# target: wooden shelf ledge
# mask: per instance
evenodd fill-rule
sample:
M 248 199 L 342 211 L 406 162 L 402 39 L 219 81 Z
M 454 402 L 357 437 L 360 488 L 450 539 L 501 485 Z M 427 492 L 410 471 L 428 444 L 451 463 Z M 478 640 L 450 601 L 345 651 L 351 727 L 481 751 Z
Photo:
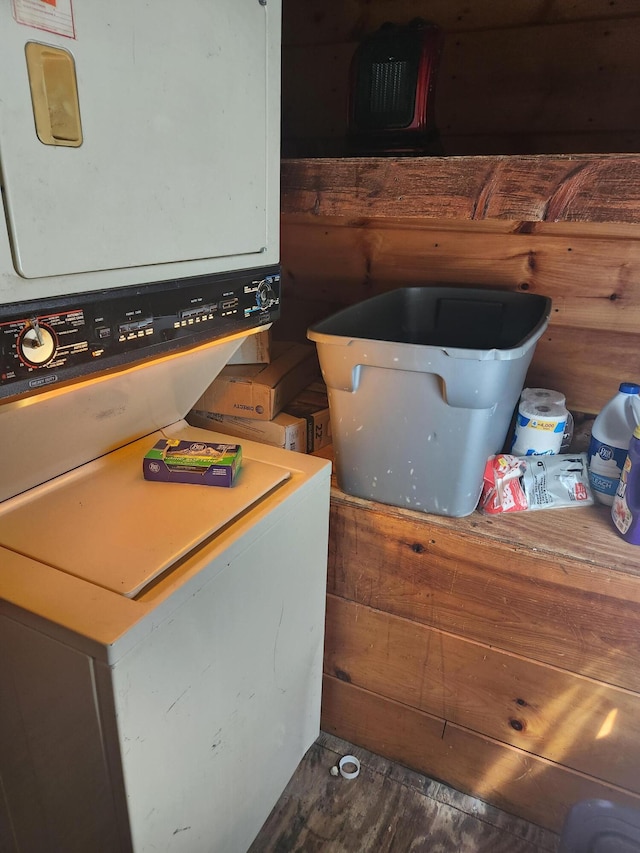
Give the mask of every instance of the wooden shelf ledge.
M 281 169 L 282 213 L 345 217 L 415 217 L 472 220 L 504 219 L 525 222 L 563 222 L 640 223 L 640 156 L 635 154 L 606 155 L 565 155 L 430 157 L 376 157 L 283 160 Z
M 424 532 L 421 538 L 431 538 L 430 533 L 440 531 L 448 537 L 494 543 L 493 548 L 502 548 L 506 554 L 524 554 L 560 565 L 565 559 L 584 567 L 585 575 L 594 580 L 594 591 L 605 577 L 608 584 L 614 577 L 622 586 L 621 597 L 640 606 L 640 548 L 629 544 L 617 534 L 611 521 L 610 508 L 597 503 L 591 506 L 488 515 L 477 511 L 463 518 L 436 515 L 380 503 L 350 495 L 340 489 L 335 471 L 334 448 L 330 444 L 312 455 L 332 461 L 331 505 L 353 512 L 370 512 L 383 515 L 393 523 L 404 523 Z
M 345 494 L 333 480 L 331 496 L 322 728 L 557 832 L 569 807 L 577 800 L 602 797 L 640 808 L 638 717 L 640 705 L 640 550 L 616 536 L 607 506 L 592 506 L 488 516 L 475 512 L 463 519 L 440 516 L 385 505 Z M 317 454 L 332 459 L 331 447 Z
M 614 579 L 625 588 L 624 598 L 640 606 L 640 549 L 624 541 L 615 531 L 611 522 L 610 508 L 599 505 L 584 507 L 486 515 L 478 511 L 461 518 L 440 516 L 378 503 L 346 494 L 339 488 L 334 480 L 332 485 L 331 504 L 355 511 L 381 514 L 400 525 L 404 523 L 422 531 L 422 538 L 430 539 L 438 532 L 446 536 L 473 541 L 503 552 L 514 560 L 526 555 L 539 562 L 547 561 L 559 567 L 566 560 L 584 568 L 585 576 L 593 580 L 592 592 L 600 591 L 603 578 L 609 583 Z M 627 588 L 626 579 L 631 581 Z

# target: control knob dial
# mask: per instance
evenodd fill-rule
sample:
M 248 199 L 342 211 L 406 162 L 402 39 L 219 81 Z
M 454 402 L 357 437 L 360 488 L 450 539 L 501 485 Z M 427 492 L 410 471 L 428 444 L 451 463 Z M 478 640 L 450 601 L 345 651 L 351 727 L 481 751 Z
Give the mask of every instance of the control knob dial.
M 21 357 L 25 362 L 33 366 L 42 366 L 49 362 L 54 356 L 57 344 L 54 332 L 48 326 L 41 326 L 37 318 L 31 318 L 26 324 L 18 339 L 18 350 Z
M 262 309 L 266 309 L 272 306 L 276 301 L 276 297 L 269 280 L 264 280 L 258 285 L 256 299 L 258 306 Z

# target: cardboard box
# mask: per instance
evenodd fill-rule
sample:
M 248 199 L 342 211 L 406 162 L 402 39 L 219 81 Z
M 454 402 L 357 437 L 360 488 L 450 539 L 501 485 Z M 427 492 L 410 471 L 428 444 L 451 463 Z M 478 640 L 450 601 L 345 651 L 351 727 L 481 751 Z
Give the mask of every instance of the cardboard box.
M 187 416 L 187 421 L 193 426 L 211 430 L 227 434 L 236 438 L 254 440 L 269 445 L 299 452 L 306 452 L 307 446 L 307 423 L 305 419 L 281 412 L 273 420 L 267 421 L 232 416 L 198 410 L 193 409 Z
M 312 383 L 299 394 L 273 419 L 268 421 L 246 418 L 194 409 L 187 416 L 187 420 L 191 425 L 220 432 L 242 439 L 249 439 L 290 450 L 301 452 L 315 452 L 331 443 L 331 428 L 326 387 L 322 381 Z
M 329 406 L 326 388 L 323 383 L 319 381 L 310 385 L 285 407 L 285 412 L 291 416 L 302 419 L 306 422 L 307 434 L 306 449 L 308 453 L 314 452 L 330 444 L 332 440 Z
M 246 338 L 227 363 L 227 365 L 248 364 L 269 364 L 271 360 L 271 331 L 268 329 L 255 333 L 251 334 Z
M 288 342 L 273 342 L 270 365 L 231 365 L 224 368 L 193 407 L 195 410 L 262 420 L 273 420 L 294 397 L 320 375 L 320 370 L 315 346 Z
M 143 474 L 145 479 L 166 482 L 221 486 L 231 486 L 241 465 L 242 453 L 240 445 L 197 442 L 173 439 L 161 439 L 148 451 L 143 459 Z

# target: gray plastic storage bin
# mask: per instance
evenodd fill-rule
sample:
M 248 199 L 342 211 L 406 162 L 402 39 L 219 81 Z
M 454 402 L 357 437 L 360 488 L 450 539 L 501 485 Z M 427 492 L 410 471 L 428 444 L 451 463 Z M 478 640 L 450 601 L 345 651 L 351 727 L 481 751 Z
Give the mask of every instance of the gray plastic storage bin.
M 542 296 L 485 289 L 434 286 L 397 289 L 348 308 L 308 329 L 308 338 L 316 343 L 321 368 L 328 390 L 337 479 L 341 489 L 351 495 L 417 510 L 455 517 L 469 515 L 478 505 L 486 458 L 502 449 L 536 344 L 548 323 L 552 300 Z
M 617 804 L 610 801 L 593 799 L 579 802 L 571 808 L 563 826 L 557 853 L 640 853 L 640 810 Z

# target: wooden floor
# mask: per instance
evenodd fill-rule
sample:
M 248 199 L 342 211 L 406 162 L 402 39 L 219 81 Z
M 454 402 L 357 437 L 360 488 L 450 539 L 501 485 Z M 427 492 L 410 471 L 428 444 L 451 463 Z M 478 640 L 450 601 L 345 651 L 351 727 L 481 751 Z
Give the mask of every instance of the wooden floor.
M 367 851 L 402 853 L 421 851 L 432 853 L 557 853 L 558 836 L 394 763 L 322 732 L 320 737 L 307 753 L 248 853 L 363 853 Z M 355 755 L 361 762 L 360 774 L 354 781 L 332 776 L 330 770 L 346 754 Z

